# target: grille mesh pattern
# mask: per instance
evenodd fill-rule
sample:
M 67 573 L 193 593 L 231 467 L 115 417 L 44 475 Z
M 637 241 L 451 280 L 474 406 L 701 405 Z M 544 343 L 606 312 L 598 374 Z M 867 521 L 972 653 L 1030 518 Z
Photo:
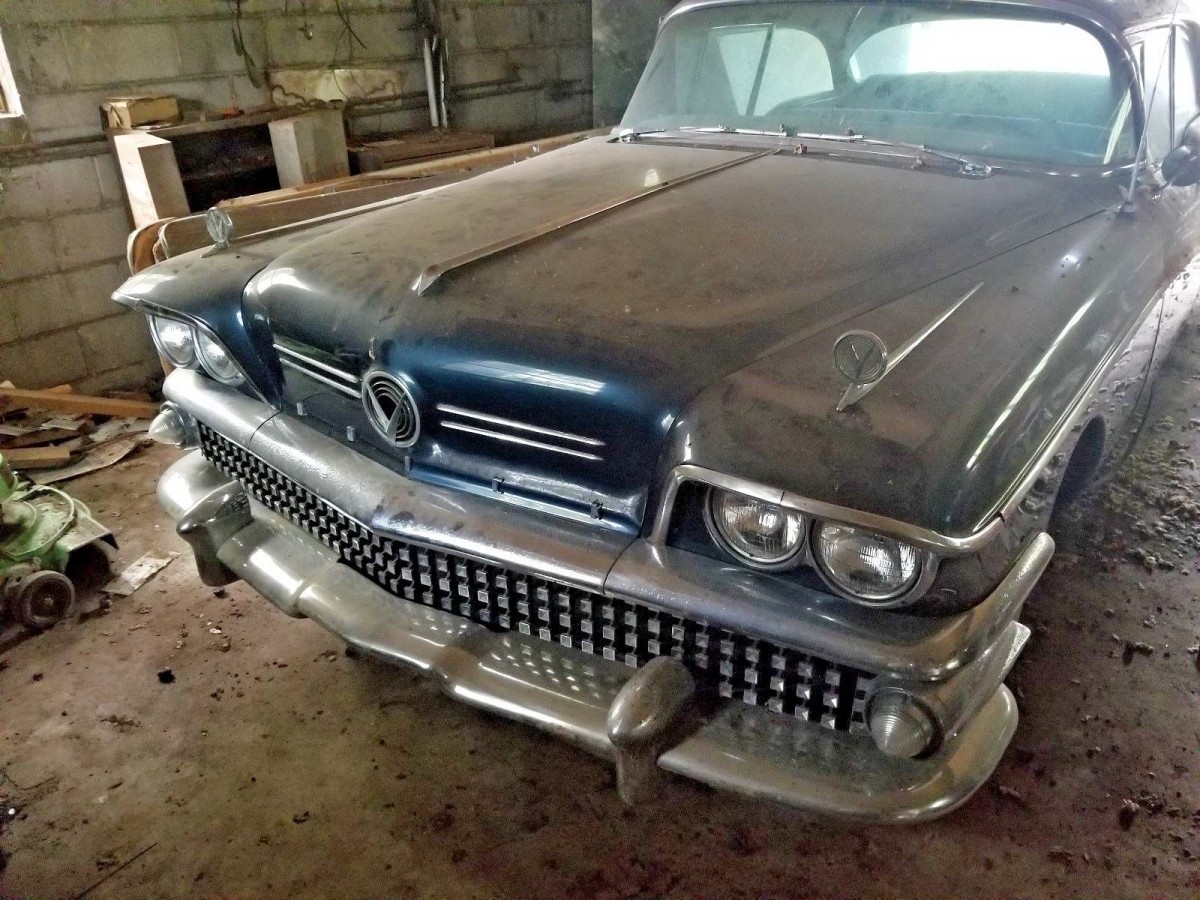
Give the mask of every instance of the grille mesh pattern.
M 333 549 L 345 563 L 398 597 L 472 620 L 497 631 L 513 631 L 636 667 L 664 654 L 681 659 L 694 675 L 701 691 L 745 702 L 843 731 L 864 732 L 863 706 L 869 674 L 796 651 L 640 605 L 375 534 L 247 451 L 200 424 L 201 444 L 205 457 L 225 474 L 241 483 L 252 497 Z

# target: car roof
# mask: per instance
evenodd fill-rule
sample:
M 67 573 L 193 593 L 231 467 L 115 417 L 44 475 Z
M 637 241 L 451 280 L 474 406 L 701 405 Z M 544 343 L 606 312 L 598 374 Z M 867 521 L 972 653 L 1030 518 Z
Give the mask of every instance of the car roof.
M 1200 10 L 1200 0 L 947 0 L 939 4 L 943 9 L 958 6 L 1010 8 L 1016 7 L 1055 12 L 1082 17 L 1107 27 L 1114 32 L 1125 32 L 1139 26 L 1176 18 L 1181 21 L 1197 21 L 1197 14 Z M 772 2 L 772 0 L 684 0 L 669 13 L 668 18 L 698 7 L 730 5 L 752 2 Z M 874 2 L 901 5 L 912 0 L 861 0 L 866 3 Z M 791 0 L 791 2 L 811 2 L 811 0 Z

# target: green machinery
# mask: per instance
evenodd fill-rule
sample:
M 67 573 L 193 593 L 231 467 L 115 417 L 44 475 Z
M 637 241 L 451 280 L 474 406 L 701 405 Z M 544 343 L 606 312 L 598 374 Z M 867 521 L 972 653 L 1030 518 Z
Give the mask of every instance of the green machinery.
M 102 540 L 112 541 L 111 533 L 95 520 L 86 506 L 57 488 L 30 484 L 21 480 L 0 455 L 0 621 L 7 615 L 29 628 L 44 629 L 65 618 L 73 608 L 76 594 L 74 585 L 65 573 L 72 555 L 84 547 Z

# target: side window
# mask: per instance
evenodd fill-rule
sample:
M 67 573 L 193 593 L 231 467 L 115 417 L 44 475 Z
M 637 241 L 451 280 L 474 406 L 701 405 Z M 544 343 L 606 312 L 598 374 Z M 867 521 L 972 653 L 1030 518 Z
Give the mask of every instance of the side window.
M 1200 112 L 1200 104 L 1197 99 L 1197 86 L 1192 43 L 1185 29 L 1177 28 L 1175 37 L 1173 66 L 1174 70 L 1173 87 L 1174 137 L 1173 146 L 1178 146 L 1182 141 L 1184 132 L 1188 125 Z
M 1147 158 L 1154 161 L 1161 161 L 1173 147 L 1171 80 L 1171 28 L 1165 27 L 1145 32 L 1139 52 L 1141 60 L 1144 96 L 1148 111 L 1147 122 Z
M 781 104 L 833 91 L 832 68 L 825 47 L 817 37 L 800 29 L 778 28 L 773 34 L 754 111 L 754 115 L 766 115 Z

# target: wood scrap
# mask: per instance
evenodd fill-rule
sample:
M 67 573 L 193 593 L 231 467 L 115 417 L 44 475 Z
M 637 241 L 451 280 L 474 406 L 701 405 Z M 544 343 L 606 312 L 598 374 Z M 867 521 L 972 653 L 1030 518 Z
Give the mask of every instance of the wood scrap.
M 52 484 L 72 479 L 101 470 L 120 462 L 150 440 L 146 435 L 134 434 L 91 446 L 81 459 L 66 466 L 37 472 L 30 479 L 38 484 Z
M 25 448 L 58 444 L 65 441 L 76 440 L 79 436 L 79 431 L 55 428 L 44 427 L 33 429 L 22 435 L 5 438 L 0 446 L 0 452 L 5 453 L 12 449 Z
M 6 449 L 2 453 L 6 461 L 14 468 L 20 471 L 51 469 L 68 465 L 72 460 L 72 453 L 70 447 L 63 445 L 51 445 L 53 446 Z
M 0 384 L 0 414 L 7 416 L 31 408 L 32 404 L 4 397 L 3 395 L 9 391 L 16 390 L 12 382 L 6 381 Z M 70 384 L 64 384 L 45 389 L 38 393 L 43 394 L 69 394 L 74 391 Z
M 110 596 L 125 597 L 134 593 L 159 571 L 168 565 L 180 555 L 176 552 L 168 552 L 160 557 L 148 552 L 126 569 L 117 577 L 104 586 L 101 590 Z
M 121 417 L 152 418 L 157 415 L 160 406 L 148 402 L 65 393 L 59 393 L 56 389 L 42 390 L 29 390 L 0 386 L 0 409 L 10 413 L 17 405 L 21 408 L 34 408 L 66 413 L 104 415 Z

